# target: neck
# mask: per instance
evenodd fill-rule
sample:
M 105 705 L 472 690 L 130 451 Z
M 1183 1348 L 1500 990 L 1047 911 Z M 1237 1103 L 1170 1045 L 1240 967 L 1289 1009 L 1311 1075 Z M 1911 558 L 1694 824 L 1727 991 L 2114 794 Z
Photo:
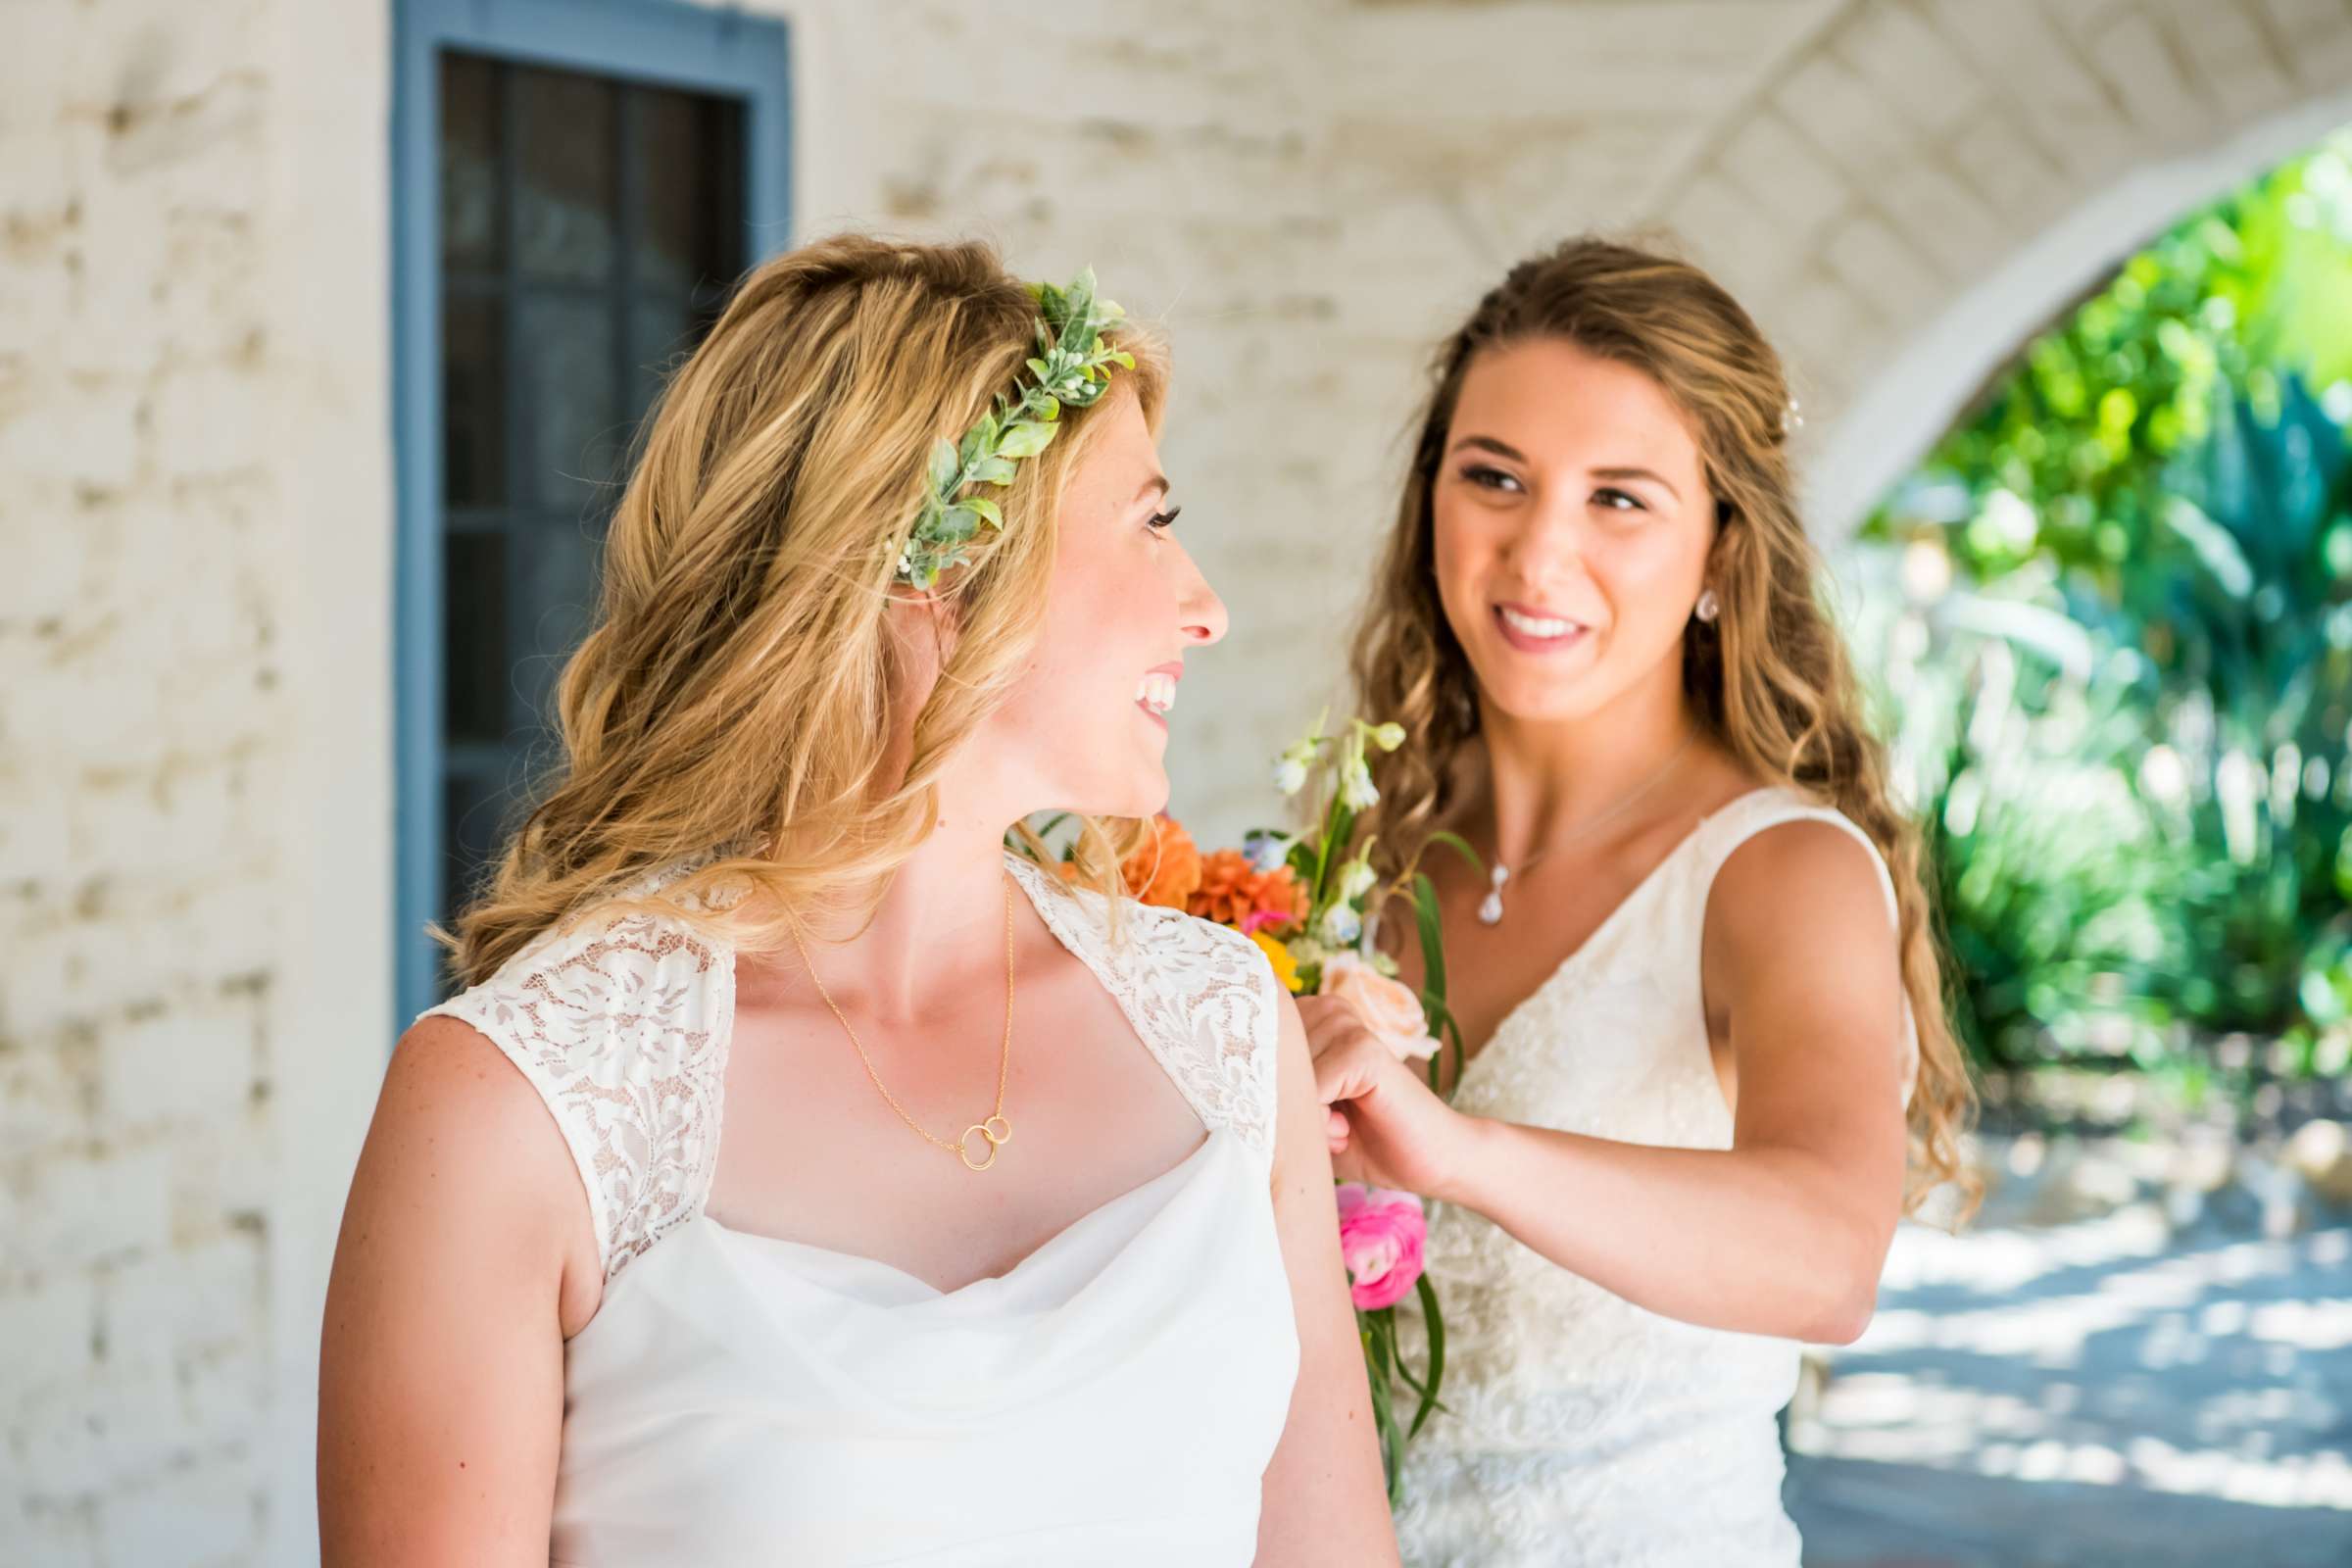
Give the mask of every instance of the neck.
M 986 813 L 960 814 L 944 805 L 940 821 L 925 842 L 893 874 L 869 924 L 859 931 L 841 921 L 816 926 L 808 954 L 828 993 L 855 1017 L 883 1023 L 914 1021 L 937 1011 L 946 998 L 964 1007 L 973 994 L 994 998 L 1003 988 L 1005 907 L 1008 891 L 1017 922 L 1025 895 L 1009 887 L 1003 843 L 1006 824 Z
M 1482 702 L 1482 731 L 1487 759 L 1486 810 L 1490 841 L 1500 863 L 1514 867 L 1620 806 L 1637 791 L 1660 798 L 1671 794 L 1671 781 L 1657 775 L 1689 739 L 1698 722 L 1682 693 L 1679 668 L 1663 666 L 1670 682 L 1650 682 L 1629 691 L 1599 710 L 1568 720 L 1522 720 Z

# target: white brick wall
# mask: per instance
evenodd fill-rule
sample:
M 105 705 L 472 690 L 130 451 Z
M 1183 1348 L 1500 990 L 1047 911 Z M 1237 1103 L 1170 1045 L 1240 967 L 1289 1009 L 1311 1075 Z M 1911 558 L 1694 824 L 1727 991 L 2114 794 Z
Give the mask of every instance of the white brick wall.
M 40 1563 L 301 1562 L 310 1555 L 309 1443 L 319 1294 L 341 1191 L 387 1043 L 390 584 L 385 0 L 10 0 L 0 60 L 0 1559 Z M 1166 448 L 1194 542 L 1238 626 L 1178 710 L 1178 809 L 1220 839 L 1266 810 L 1261 765 L 1330 684 L 1431 339 L 1521 252 L 1581 226 L 1670 224 L 1732 281 L 1789 353 L 1830 475 L 1850 490 L 1935 430 L 1873 439 L 1882 408 L 1958 396 L 2047 306 L 2003 270 L 2089 272 L 2165 214 L 2067 226 L 2122 187 L 2201 149 L 2224 148 L 2205 185 L 2169 184 L 2176 207 L 2287 150 L 2352 83 L 2352 19 L 2343 0 L 1731 0 L 1455 5 L 1437 0 L 1129 0 L 1063 8 L 1047 36 L 1010 0 L 759 0 L 795 21 L 798 217 L 804 234 L 848 224 L 997 237 L 1023 270 L 1049 274 L 1093 260 L 1123 300 L 1170 326 L 1180 374 Z M 1055 121 L 1007 131 L 1003 81 L 969 63 L 1008 26 L 1027 69 L 1069 84 Z

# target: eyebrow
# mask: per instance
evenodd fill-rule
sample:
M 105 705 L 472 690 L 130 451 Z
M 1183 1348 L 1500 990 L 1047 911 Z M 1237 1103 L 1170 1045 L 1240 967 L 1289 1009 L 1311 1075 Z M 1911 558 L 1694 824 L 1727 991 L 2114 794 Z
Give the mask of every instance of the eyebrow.
M 1156 489 L 1164 496 L 1171 490 L 1170 482 L 1164 475 L 1154 474 L 1144 483 L 1136 494 L 1135 500 L 1140 500 L 1146 495 Z
M 1679 502 L 1681 498 L 1678 489 L 1660 473 L 1641 466 L 1611 466 L 1592 470 L 1593 477 L 1615 480 L 1645 480 L 1657 484 Z M 1482 435 L 1469 435 L 1456 441 L 1453 448 L 1455 452 L 1468 448 L 1485 450 L 1518 463 L 1529 464 L 1530 460 L 1516 449 L 1497 439 Z

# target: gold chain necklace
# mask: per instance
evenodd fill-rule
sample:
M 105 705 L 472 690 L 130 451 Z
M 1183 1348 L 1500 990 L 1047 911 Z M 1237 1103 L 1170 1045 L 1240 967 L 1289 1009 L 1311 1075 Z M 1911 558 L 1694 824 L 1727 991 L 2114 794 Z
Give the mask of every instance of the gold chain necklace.
M 1014 985 L 1014 930 L 1011 882 L 1007 879 L 1004 890 L 1006 978 L 1006 1006 L 995 1109 L 986 1120 L 970 1125 L 954 1143 L 937 1137 L 919 1125 L 884 1085 L 851 1023 L 817 977 L 797 928 L 792 935 L 810 980 L 853 1043 L 871 1082 L 903 1122 L 927 1142 L 957 1156 L 972 1171 L 984 1171 L 993 1166 L 1000 1149 L 1012 1140 L 1012 1130 L 1004 1115 L 1012 1029 Z M 987 1151 L 985 1158 L 975 1159 L 972 1151 L 975 1134 Z

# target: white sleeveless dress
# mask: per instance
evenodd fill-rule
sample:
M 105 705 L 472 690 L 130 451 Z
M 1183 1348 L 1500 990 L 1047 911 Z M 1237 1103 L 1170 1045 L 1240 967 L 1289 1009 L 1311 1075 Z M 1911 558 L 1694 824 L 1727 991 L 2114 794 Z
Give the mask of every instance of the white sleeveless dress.
M 1780 1503 L 1785 1467 L 1775 1419 L 1795 1389 L 1801 1352 L 1796 1342 L 1692 1326 L 1638 1307 L 1533 1251 L 1479 1213 L 1433 1204 L 1425 1265 L 1445 1311 L 1447 1359 L 1442 1396 L 1451 1414 L 1436 1416 L 1408 1448 L 1398 1528 L 1406 1568 L 1797 1568 L 1800 1538 Z M 1507 1016 L 1466 1070 L 1454 1105 L 1474 1115 L 1646 1145 L 1720 1150 L 1733 1146 L 1733 1120 L 1711 1062 L 1701 991 L 1700 950 L 1708 889 L 1737 846 L 1772 825 L 1804 818 L 1832 822 L 1871 844 L 1843 815 L 1777 787 L 1749 793 L 1704 819 L 1568 959 Z M 1917 1054 L 1907 1007 L 1902 1050 L 1906 1100 Z M 1420 1355 L 1419 1323 L 1400 1305 L 1410 1355 Z M 1892 912 L 1894 889 L 1871 846 Z
M 674 917 L 628 914 L 545 938 L 487 981 L 434 1009 L 478 1028 L 519 1068 L 549 1105 L 585 1183 L 607 1278 L 599 1311 L 566 1346 L 564 1415 L 550 1561 L 612 1568 L 777 1564 L 1248 1564 L 1254 1552 L 1262 1475 L 1284 1427 L 1300 1353 L 1270 1197 L 1280 991 L 1261 952 L 1244 937 L 1174 911 L 1129 904 L 1115 944 L 1101 900 L 1011 857 L 1012 872 L 1057 939 L 1093 970 L 1207 1128 L 1206 1140 L 1177 1167 L 1087 1214 L 1004 1275 L 945 1294 L 880 1261 L 724 1228 L 702 1213 L 717 1152 L 734 992 L 732 954 Z

